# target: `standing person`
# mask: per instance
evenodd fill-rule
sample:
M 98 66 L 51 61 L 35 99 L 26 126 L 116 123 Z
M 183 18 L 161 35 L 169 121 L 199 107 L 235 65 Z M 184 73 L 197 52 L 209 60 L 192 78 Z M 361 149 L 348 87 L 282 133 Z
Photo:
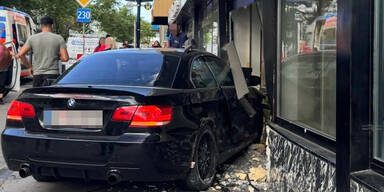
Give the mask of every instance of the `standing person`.
M 135 48 L 131 45 L 130 45 L 128 40 L 124 40 L 123 43 L 123 48 L 122 46 L 123 49 L 128 48 Z
M 129 44 L 128 40 L 124 40 L 123 43 L 123 45 L 122 49 L 124 49 L 129 48 L 129 46 L 128 48 Z
M 29 50 L 33 51 L 33 71 L 34 75 L 33 80 L 33 87 L 41 87 L 46 79 L 56 79 L 59 75 L 59 60 L 65 62 L 69 60 L 68 53 L 66 48 L 66 44 L 63 38 L 59 35 L 52 33 L 53 27 L 53 19 L 45 16 L 41 18 L 40 23 L 42 32 L 31 36 L 18 54 L 14 56 L 16 59 L 20 58 L 25 55 Z
M 154 43 L 153 45 L 152 43 L 152 48 L 161 48 L 160 42 L 156 40 Z
M 5 87 L 7 82 L 8 76 L 9 71 L 8 70 L 10 65 L 12 61 L 12 57 L 13 53 L 9 52 L 9 51 L 0 41 L 0 104 L 4 104 L 3 99 L 5 97 L 6 91 Z M 21 63 L 25 66 L 31 71 L 32 71 L 31 68 L 32 67 L 25 56 L 21 56 L 23 57 L 20 57 Z
M 104 51 L 105 47 L 105 37 L 101 37 L 99 40 L 99 42 L 98 46 L 94 49 L 94 53 Z
M 9 52 L 7 48 L 5 46 L 4 47 L 0 41 L 0 104 L 4 104 L 3 100 L 5 92 L 6 92 L 5 88 L 8 72 L 8 68 L 11 61 L 11 57 Z
M 115 41 L 112 37 L 108 37 L 107 39 L 106 37 L 105 44 L 105 48 L 106 52 L 108 50 L 113 50 L 117 49 L 117 46 Z
M 170 47 L 169 40 L 170 42 L 171 33 L 170 35 L 169 26 L 165 35 L 165 39 L 164 46 L 168 48 Z
M 174 48 L 182 48 L 184 44 L 188 39 L 185 33 L 182 32 L 180 26 L 176 24 L 171 24 L 169 27 L 169 28 L 171 35 L 169 42 L 169 47 Z

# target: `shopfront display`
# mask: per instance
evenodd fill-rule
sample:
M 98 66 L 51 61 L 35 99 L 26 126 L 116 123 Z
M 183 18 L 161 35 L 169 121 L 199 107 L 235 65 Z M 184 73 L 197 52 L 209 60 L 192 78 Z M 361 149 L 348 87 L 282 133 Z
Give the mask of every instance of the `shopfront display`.
M 281 0 L 281 42 L 280 63 L 278 66 L 279 92 L 278 99 L 278 116 L 286 120 L 322 135 L 335 139 L 336 135 L 336 48 L 337 0 L 327 1 L 320 0 L 305 2 L 303 1 Z

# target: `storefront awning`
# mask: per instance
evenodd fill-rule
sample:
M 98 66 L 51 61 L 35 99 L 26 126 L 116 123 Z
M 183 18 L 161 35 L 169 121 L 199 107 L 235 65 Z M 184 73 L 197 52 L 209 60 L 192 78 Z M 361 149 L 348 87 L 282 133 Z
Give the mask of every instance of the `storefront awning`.
M 187 0 L 174 0 L 172 4 L 170 10 L 169 8 L 168 21 L 169 24 L 174 23 L 177 19 L 180 13 L 184 6 L 187 2 Z
M 152 24 L 159 25 L 167 25 L 168 23 L 168 13 L 170 10 L 172 3 L 176 0 L 155 0 L 153 1 L 152 18 Z

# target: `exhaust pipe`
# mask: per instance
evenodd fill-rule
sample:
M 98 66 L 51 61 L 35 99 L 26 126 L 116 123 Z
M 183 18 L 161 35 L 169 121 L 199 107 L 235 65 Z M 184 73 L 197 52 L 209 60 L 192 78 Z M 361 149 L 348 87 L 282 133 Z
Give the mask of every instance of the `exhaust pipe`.
M 116 170 L 111 170 L 107 172 L 107 182 L 111 185 L 115 185 L 121 182 L 122 180 L 120 172 Z
M 19 175 L 21 178 L 25 178 L 31 175 L 32 174 L 31 169 L 29 165 L 23 165 L 19 171 Z

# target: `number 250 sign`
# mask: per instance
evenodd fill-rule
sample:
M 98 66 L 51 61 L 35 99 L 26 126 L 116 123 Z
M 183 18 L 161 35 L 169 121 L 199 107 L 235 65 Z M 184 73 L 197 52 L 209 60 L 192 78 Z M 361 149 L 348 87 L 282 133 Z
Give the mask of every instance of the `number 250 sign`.
M 77 10 L 77 22 L 86 23 L 92 22 L 91 21 L 91 11 L 90 9 L 86 9 L 80 8 L 78 9 Z

